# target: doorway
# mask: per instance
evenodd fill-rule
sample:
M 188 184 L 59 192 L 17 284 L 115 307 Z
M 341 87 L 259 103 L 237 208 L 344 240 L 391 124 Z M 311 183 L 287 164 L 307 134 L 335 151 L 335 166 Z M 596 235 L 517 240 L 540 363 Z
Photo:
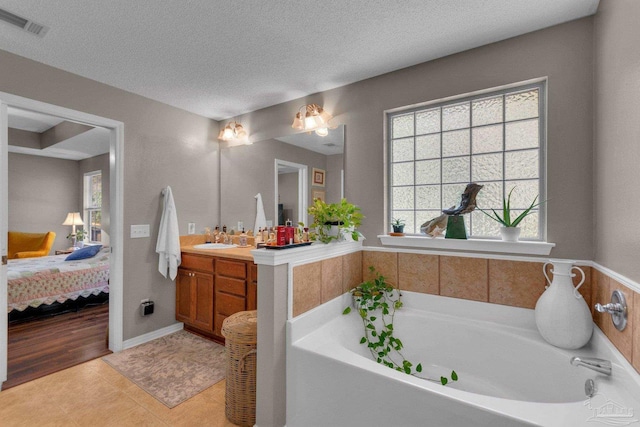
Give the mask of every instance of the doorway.
M 110 119 L 6 93 L 0 92 L 0 253 L 2 260 L 0 267 L 0 307 L 8 307 L 7 288 L 7 243 L 8 221 L 8 111 L 9 107 L 60 117 L 72 122 L 105 129 L 109 132 L 109 144 L 110 224 L 110 241 L 111 251 L 109 265 L 109 326 L 108 330 L 109 350 L 116 352 L 122 350 L 123 340 L 123 251 L 122 247 L 123 239 L 122 225 L 123 209 L 123 158 L 124 124 Z M 7 380 L 7 373 L 8 316 L 0 316 L 0 384 Z
M 279 159 L 275 159 L 275 181 L 274 185 L 275 193 L 275 213 L 276 225 L 283 225 L 287 219 L 292 219 L 294 225 L 300 222 L 307 224 L 308 188 L 307 183 L 308 169 L 307 165 L 300 164 Z M 282 202 L 285 195 L 292 196 L 291 202 L 286 205 L 290 208 L 286 208 Z M 289 209 L 289 214 L 283 214 L 283 209 Z M 293 180 L 288 178 L 293 176 Z

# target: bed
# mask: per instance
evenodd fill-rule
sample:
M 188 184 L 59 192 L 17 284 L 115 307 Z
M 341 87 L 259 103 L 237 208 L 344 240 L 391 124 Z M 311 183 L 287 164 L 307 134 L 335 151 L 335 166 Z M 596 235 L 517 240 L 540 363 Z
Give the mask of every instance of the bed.
M 11 319 L 11 314 L 53 305 L 57 303 L 63 304 L 68 301 L 74 301 L 100 295 L 108 295 L 109 289 L 109 262 L 110 248 L 102 248 L 96 255 L 90 258 L 74 261 L 64 261 L 68 255 L 60 255 L 32 258 L 9 260 L 7 277 L 8 281 L 8 311 Z

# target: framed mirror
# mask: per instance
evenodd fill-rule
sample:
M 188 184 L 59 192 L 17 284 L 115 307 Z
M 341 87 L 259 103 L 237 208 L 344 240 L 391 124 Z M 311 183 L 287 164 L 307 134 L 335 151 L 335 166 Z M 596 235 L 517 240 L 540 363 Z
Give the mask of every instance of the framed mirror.
M 309 225 L 309 220 L 306 209 L 312 202 L 314 196 L 323 197 L 328 203 L 337 202 L 344 196 L 344 169 L 345 125 L 340 125 L 335 129 L 331 129 L 326 137 L 303 133 L 256 142 L 251 145 L 221 147 L 220 152 L 220 226 L 227 225 L 228 229 L 242 226 L 247 230 L 254 228 L 257 208 L 255 196 L 260 192 L 267 221 L 273 226 L 278 225 L 279 204 L 285 221 L 289 218 L 295 224 L 301 221 Z

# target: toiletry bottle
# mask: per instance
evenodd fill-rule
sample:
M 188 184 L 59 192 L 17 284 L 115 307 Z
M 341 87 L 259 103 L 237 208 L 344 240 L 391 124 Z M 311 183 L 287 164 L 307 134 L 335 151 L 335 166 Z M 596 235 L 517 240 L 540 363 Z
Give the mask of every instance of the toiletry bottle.
M 256 233 L 254 241 L 257 247 L 257 244 L 262 243 L 262 228 L 259 228 L 258 232 Z
M 302 239 L 303 242 L 308 242 L 309 240 L 309 234 L 308 230 L 309 230 L 306 226 L 303 230 Z
M 211 231 L 209 227 L 205 227 L 204 235 L 205 237 L 205 243 L 211 243 Z
M 214 243 L 218 243 L 219 239 L 219 234 L 220 232 L 219 227 L 217 224 L 216 226 L 213 233 L 213 241 Z
M 246 247 L 247 245 L 247 235 L 245 232 L 244 227 L 239 237 L 239 246 L 242 247 Z

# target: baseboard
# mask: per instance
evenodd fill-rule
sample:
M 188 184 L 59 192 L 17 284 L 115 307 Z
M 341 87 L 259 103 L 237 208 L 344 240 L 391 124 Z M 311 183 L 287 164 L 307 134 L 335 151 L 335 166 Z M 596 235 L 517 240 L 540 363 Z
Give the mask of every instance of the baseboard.
M 183 323 L 179 322 L 163 328 L 142 335 L 123 341 L 123 350 L 137 346 L 161 337 L 165 336 L 183 329 Z

